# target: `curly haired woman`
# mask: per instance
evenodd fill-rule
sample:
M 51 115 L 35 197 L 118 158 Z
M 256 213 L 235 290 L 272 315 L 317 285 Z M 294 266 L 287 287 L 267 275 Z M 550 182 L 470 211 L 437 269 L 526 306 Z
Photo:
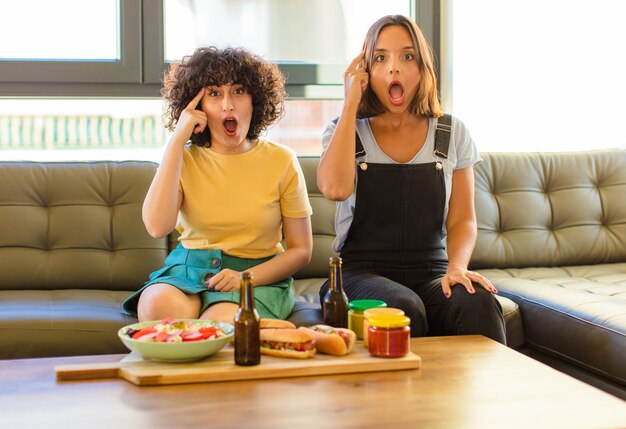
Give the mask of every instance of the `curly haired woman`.
M 259 138 L 260 134 L 282 116 L 285 81 L 277 66 L 241 48 L 210 48 L 199 49 L 171 67 L 165 77 L 162 91 L 167 107 L 165 117 L 168 128 L 173 132 L 143 205 L 143 220 L 151 237 L 164 237 L 176 228 L 180 233 L 180 244 L 167 257 L 163 268 L 153 272 L 145 286 L 127 299 L 122 306 L 126 312 L 137 316 L 141 321 L 162 319 L 166 317 L 211 319 L 232 322 L 239 303 L 239 274 L 245 271 L 254 273 L 256 307 L 261 317 L 286 319 L 293 308 L 292 280 L 290 276 L 310 260 L 312 250 L 311 213 L 304 178 L 295 154 L 288 148 Z M 284 232 L 286 250 L 280 244 Z

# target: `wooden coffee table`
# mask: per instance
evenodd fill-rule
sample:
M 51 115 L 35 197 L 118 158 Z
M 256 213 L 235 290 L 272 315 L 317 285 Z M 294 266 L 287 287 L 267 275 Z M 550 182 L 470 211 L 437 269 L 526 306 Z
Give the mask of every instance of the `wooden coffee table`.
M 56 382 L 54 369 L 57 365 L 118 361 L 125 355 L 117 355 L 0 361 L 0 428 L 188 428 L 192 427 L 243 428 L 423 428 L 626 428 L 626 402 L 585 384 L 481 336 L 413 338 L 412 351 L 422 357 L 421 369 L 413 370 L 245 381 L 202 383 L 159 386 L 138 386 L 119 379 Z

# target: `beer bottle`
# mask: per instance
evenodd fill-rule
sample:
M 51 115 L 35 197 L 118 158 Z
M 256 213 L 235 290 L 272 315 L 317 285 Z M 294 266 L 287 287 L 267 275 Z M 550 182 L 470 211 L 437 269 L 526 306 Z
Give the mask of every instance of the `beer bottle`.
M 234 341 L 234 348 L 235 364 L 245 366 L 259 365 L 261 359 L 260 348 L 260 318 L 254 303 L 253 274 L 246 272 L 240 274 L 240 305 L 234 319 L 235 332 Z
M 323 305 L 324 321 L 326 325 L 332 326 L 338 328 L 348 328 L 348 299 L 343 289 L 342 273 L 341 269 L 342 261 L 340 257 L 331 257 L 329 261 L 329 288 L 323 300 Z

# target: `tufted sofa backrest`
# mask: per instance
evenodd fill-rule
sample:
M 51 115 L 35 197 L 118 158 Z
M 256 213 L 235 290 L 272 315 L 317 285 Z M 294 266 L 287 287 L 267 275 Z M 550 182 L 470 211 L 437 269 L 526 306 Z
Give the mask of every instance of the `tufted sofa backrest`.
M 146 193 L 157 167 L 153 162 L 92 162 L 88 163 L 66 162 L 0 162 L 0 289 L 85 289 L 134 290 L 142 285 L 150 272 L 161 266 L 167 252 L 167 240 L 152 239 L 144 228 L 141 217 L 141 209 Z
M 313 255 L 310 263 L 293 276 L 296 278 L 323 278 L 328 276 L 328 258 L 336 254 L 332 251 L 332 243 L 335 237 L 334 222 L 336 203 L 325 198 L 322 194 L 318 187 L 316 178 L 319 161 L 319 157 L 300 157 L 299 159 L 305 178 L 310 202 L 313 210 L 313 214 L 311 218 L 313 234 Z
M 478 227 L 478 237 L 471 264 L 475 268 L 493 268 L 580 265 L 626 261 L 626 151 L 622 150 L 556 153 L 483 153 L 484 162 L 475 169 L 475 198 Z
M 178 235 L 175 231 L 166 239 L 153 239 L 146 232 L 141 219 L 141 207 L 157 165 L 151 162 L 125 161 L 121 162 L 0 162 L 0 289 L 82 289 L 135 290 L 145 282 L 149 273 L 161 266 L 168 251 L 176 245 Z M 484 162 L 476 169 L 476 208 L 479 232 L 472 262 L 473 268 L 495 268 L 591 264 L 607 262 L 626 261 L 626 150 L 597 152 L 525 154 L 483 153 Z M 335 203 L 324 198 L 317 187 L 316 172 L 320 157 L 300 157 L 313 212 L 314 251 L 311 262 L 294 276 L 298 279 L 327 277 L 328 258 L 333 255 Z

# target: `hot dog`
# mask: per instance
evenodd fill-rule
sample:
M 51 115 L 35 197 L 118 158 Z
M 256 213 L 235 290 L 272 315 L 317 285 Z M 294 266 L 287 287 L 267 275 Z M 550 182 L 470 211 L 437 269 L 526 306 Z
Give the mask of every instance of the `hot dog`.
M 336 328 L 325 325 L 316 325 L 309 327 L 298 328 L 314 337 L 317 350 L 322 353 L 338 356 L 342 356 L 348 354 L 354 345 L 356 340 L 356 336 L 355 332 L 349 329 L 341 328 Z
M 262 318 L 260 321 L 260 329 L 275 328 L 279 328 L 283 329 L 287 328 L 290 329 L 294 329 L 297 327 L 292 323 L 286 320 L 267 318 Z
M 290 358 L 305 358 L 312 357 L 316 352 L 315 342 L 313 337 L 306 332 L 297 329 L 279 328 L 267 328 L 260 330 L 261 348 L 261 353 L 266 355 Z

